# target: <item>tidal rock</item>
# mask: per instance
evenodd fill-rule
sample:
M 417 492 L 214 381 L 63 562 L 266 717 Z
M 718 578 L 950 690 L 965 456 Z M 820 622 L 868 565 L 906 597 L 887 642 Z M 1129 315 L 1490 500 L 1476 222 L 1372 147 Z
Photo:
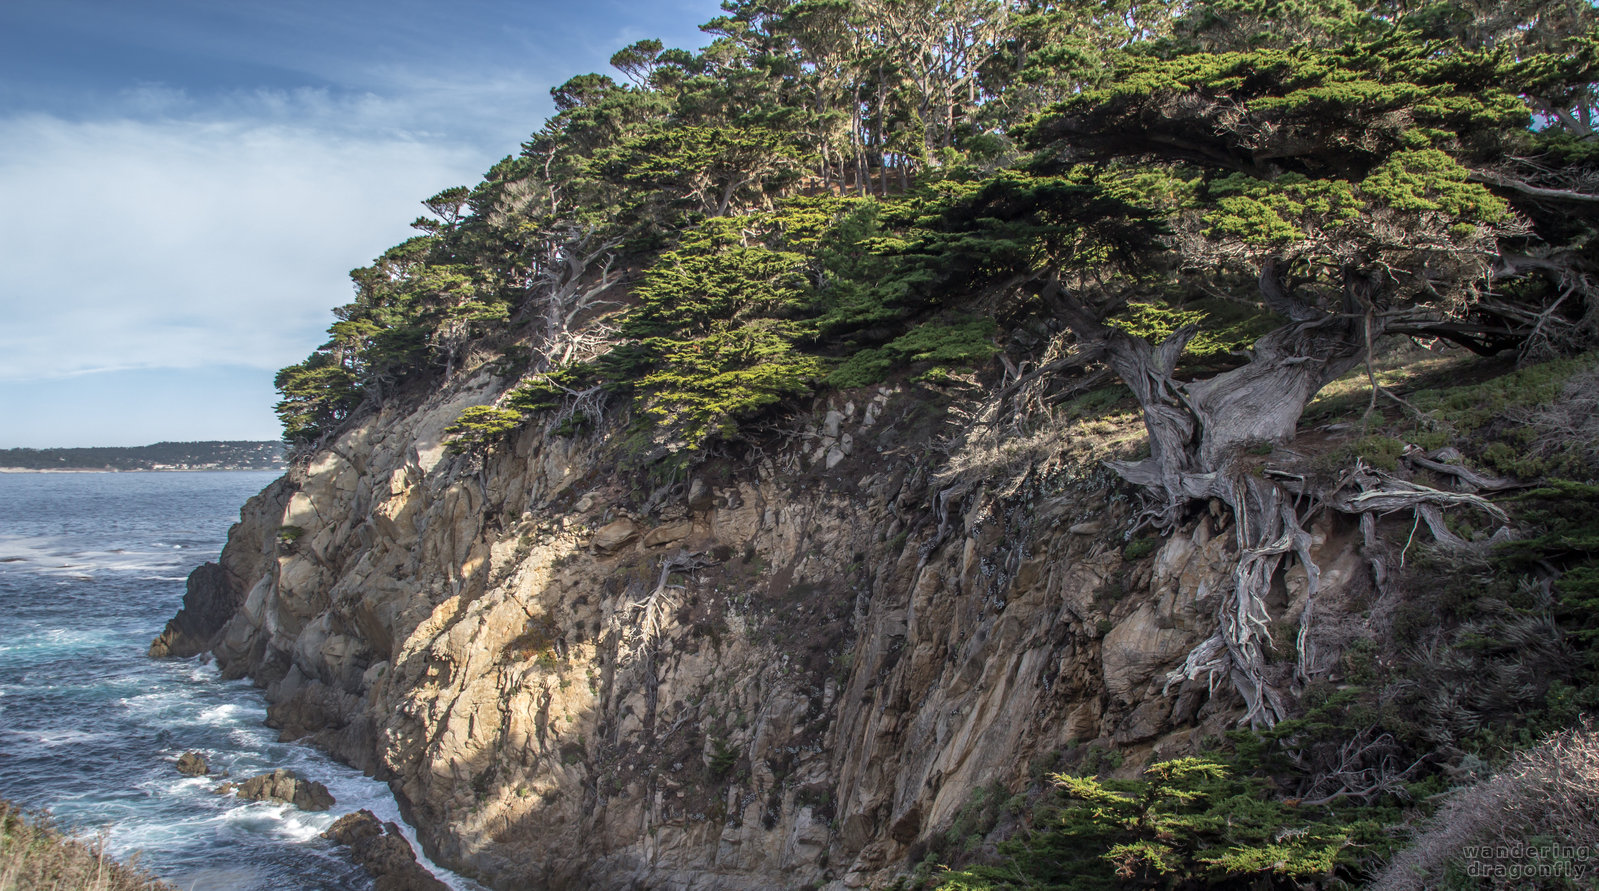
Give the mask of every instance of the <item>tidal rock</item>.
M 376 881 L 376 891 L 444 891 L 448 887 L 417 863 L 415 854 L 394 823 L 383 823 L 369 810 L 364 809 L 340 818 L 323 834 L 324 838 L 349 848 L 351 859 L 368 871 Z
M 216 791 L 235 791 L 240 798 L 261 801 L 274 800 L 292 804 L 301 810 L 312 811 L 325 811 L 335 803 L 335 799 L 324 784 L 304 779 L 288 769 L 278 769 L 268 774 L 264 774 L 245 780 L 232 789 L 221 787 Z
M 193 752 L 186 752 L 177 759 L 176 765 L 177 771 L 185 776 L 194 777 L 207 775 L 210 771 L 206 759 L 200 754 Z

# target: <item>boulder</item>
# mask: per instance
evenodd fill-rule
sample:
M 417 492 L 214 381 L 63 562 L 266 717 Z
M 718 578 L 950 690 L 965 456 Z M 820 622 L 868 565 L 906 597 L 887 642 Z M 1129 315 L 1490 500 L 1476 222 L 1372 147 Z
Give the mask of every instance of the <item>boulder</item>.
M 185 776 L 194 777 L 207 775 L 210 771 L 206 759 L 200 754 L 193 752 L 186 752 L 177 759 L 176 765 L 177 771 Z
M 240 798 L 261 801 L 275 800 L 291 804 L 304 811 L 325 811 L 335 803 L 335 799 L 324 784 L 304 779 L 288 769 L 280 769 L 245 780 L 229 790 L 228 786 L 220 787 L 217 791 L 235 791 Z
M 638 528 L 632 520 L 624 518 L 611 523 L 596 531 L 592 540 L 593 547 L 602 553 L 614 552 L 632 541 L 638 534 Z
M 448 887 L 419 864 L 414 852 L 394 823 L 383 823 L 370 811 L 365 809 L 340 817 L 322 836 L 348 848 L 352 859 L 374 877 L 376 891 L 447 891 Z

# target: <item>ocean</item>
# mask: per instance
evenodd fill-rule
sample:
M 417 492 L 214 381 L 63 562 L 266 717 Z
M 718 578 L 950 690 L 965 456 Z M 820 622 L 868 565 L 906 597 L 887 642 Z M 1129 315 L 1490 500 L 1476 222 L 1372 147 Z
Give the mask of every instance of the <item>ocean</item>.
M 340 815 L 366 807 L 385 820 L 401 821 L 389 788 L 305 745 L 278 743 L 276 732 L 264 726 L 265 700 L 249 681 L 223 681 L 206 657 L 155 662 L 144 655 L 150 642 L 180 606 L 187 574 L 202 562 L 216 559 L 243 502 L 278 475 L 274 472 L 0 474 L 0 795 L 31 808 L 46 808 L 63 824 L 84 835 L 103 834 L 110 852 L 122 858 L 139 851 L 138 864 L 186 891 L 368 890 L 373 882 L 319 834 Z M 183 778 L 173 764 L 184 751 L 203 752 L 213 769 L 239 779 L 284 766 L 327 785 L 338 804 L 321 814 L 213 794 L 218 777 Z M 478 886 L 442 870 L 434 871 L 453 888 L 470 891 Z

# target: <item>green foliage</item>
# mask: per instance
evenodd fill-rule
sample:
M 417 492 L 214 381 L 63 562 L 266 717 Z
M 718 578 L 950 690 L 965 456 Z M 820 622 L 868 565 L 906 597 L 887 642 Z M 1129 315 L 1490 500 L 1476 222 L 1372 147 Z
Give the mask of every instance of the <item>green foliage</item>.
M 677 126 L 639 136 L 620 145 L 605 169 L 612 178 L 661 194 L 668 202 L 711 217 L 725 216 L 780 189 L 794 179 L 805 156 L 792 137 L 764 127 L 722 126 Z
M 563 406 L 592 375 L 592 368 L 577 366 L 566 367 L 528 378 L 508 393 L 504 401 L 506 406 L 525 415 L 532 415 Z
M 1297 298 L 1337 312 L 1351 269 L 1380 269 L 1384 307 L 1437 302 L 1447 292 L 1464 301 L 1487 270 L 1480 258 L 1493 250 L 1494 227 L 1507 221 L 1508 201 L 1472 179 L 1469 168 L 1508 150 L 1527 138 L 1528 110 L 1512 89 L 1483 78 L 1491 69 L 1514 81 L 1504 59 L 1491 53 L 1447 55 L 1401 37 L 1371 38 L 1313 48 L 1163 54 L 1130 52 L 1117 56 L 1115 76 L 1065 99 L 1032 120 L 1023 133 L 1024 143 L 1038 150 L 1037 172 L 1066 171 L 1090 161 L 1102 188 L 1113 188 L 1099 168 L 1126 169 L 1148 179 L 1152 170 L 1186 186 L 1165 191 L 1181 199 L 1144 205 L 1180 234 L 1185 263 L 1209 263 L 1246 281 L 1268 258 L 1285 266 Z M 1255 4 L 1257 13 L 1294 14 L 1298 4 Z M 1117 193 L 1136 205 L 1145 201 L 1123 187 Z
M 1252 307 L 1208 299 L 1178 305 L 1130 300 L 1123 309 L 1105 319 L 1105 325 L 1156 343 L 1162 342 L 1182 327 L 1193 325 L 1198 329 L 1185 347 L 1180 367 L 1189 368 L 1230 365 L 1260 337 L 1276 326 L 1281 320 L 1268 312 Z
M 1344 823 L 1323 810 L 1295 808 L 1266 794 L 1263 781 L 1241 777 L 1218 760 L 1192 757 L 1153 764 L 1139 780 L 1107 780 L 1059 774 L 1051 779 L 1064 794 L 1052 819 L 1030 833 L 1004 844 L 1005 865 L 975 867 L 951 874 L 937 886 L 942 889 L 1109 889 L 1128 886 L 1177 888 L 1257 881 L 1312 882 L 1324 879 L 1351 862 L 1350 845 L 1372 833 L 1377 827 Z
M 1462 222 L 1497 223 L 1507 214 L 1506 204 L 1480 184 L 1468 182 L 1468 171 L 1453 157 L 1436 149 L 1397 151 L 1367 176 L 1359 185 L 1362 193 L 1394 210 L 1411 213 L 1442 213 Z
M 1215 201 L 1205 216 L 1210 235 L 1236 238 L 1255 246 L 1270 246 L 1306 240 L 1312 228 L 1330 222 L 1334 224 L 1351 223 L 1360 219 L 1360 201 L 1352 184 L 1337 180 L 1312 180 L 1300 174 L 1286 174 L 1271 180 L 1258 179 L 1244 174 L 1232 174 L 1209 184 L 1209 196 Z
M 992 340 L 997 327 L 991 318 L 952 323 L 930 322 L 921 324 L 881 347 L 863 350 L 843 361 L 826 376 L 826 383 L 840 389 L 870 385 L 884 380 L 893 368 L 931 364 L 942 366 L 971 366 L 988 358 L 998 351 Z
M 1584 478 L 1593 472 L 1581 435 L 1552 436 L 1528 420 L 1541 409 L 1557 406 L 1570 399 L 1566 389 L 1574 376 L 1591 374 L 1596 362 L 1592 354 L 1525 366 L 1482 382 L 1416 392 L 1407 398 L 1426 417 L 1425 428 L 1418 424 L 1409 434 L 1425 444 L 1453 442 L 1491 471 L 1534 481 L 1545 475 Z
M 1599 486 L 1566 480 L 1552 480 L 1546 485 L 1517 496 L 1518 518 L 1539 534 L 1500 547 L 1499 555 L 1513 571 L 1529 572 L 1552 566 L 1563 570 L 1552 586 L 1555 614 L 1567 634 L 1582 647 L 1589 666 L 1599 672 Z
M 1599 162 L 1574 120 L 1589 114 L 1599 62 L 1592 9 L 1396 10 L 1343 0 L 1207 0 L 1203 3 L 997 4 L 990 2 L 861 4 L 728 2 L 699 52 L 639 39 L 611 59 L 630 87 L 598 74 L 577 75 L 551 91 L 557 113 L 473 186 L 454 186 L 426 199 L 418 234 L 351 274 L 357 290 L 314 355 L 279 374 L 279 413 L 290 441 L 311 443 L 362 411 L 500 351 L 497 373 L 541 373 L 507 404 L 524 413 L 575 410 L 570 374 L 632 401 L 650 452 L 700 450 L 822 386 L 861 387 L 902 371 L 923 380 L 984 363 L 1022 322 L 1059 320 L 1063 296 L 1092 305 L 1098 321 L 1152 339 L 1192 322 L 1200 325 L 1184 356 L 1184 373 L 1229 367 L 1281 317 L 1265 310 L 1258 283 L 1263 262 L 1276 261 L 1299 299 L 1334 307 L 1349 269 L 1383 273 L 1385 306 L 1420 304 L 1428 314 L 1467 317 L 1502 236 L 1525 256 L 1582 256 L 1599 231 L 1584 212 L 1560 213 L 1493 179 L 1502 168 L 1552 184 L 1580 182 Z M 625 275 L 632 308 L 608 321 L 624 335 L 599 357 L 533 341 L 591 323 L 604 312 L 563 313 L 547 304 L 591 284 L 599 266 Z M 1489 288 L 1540 306 L 1556 299 L 1552 284 Z M 1575 299 L 1560 311 L 1566 323 L 1585 318 Z M 584 425 L 576 413 L 559 421 L 568 433 Z
M 738 436 L 738 422 L 788 397 L 807 391 L 823 371 L 819 359 L 798 354 L 793 347 L 798 333 L 796 326 L 777 320 L 760 320 L 737 326 L 716 326 L 695 340 L 655 338 L 643 342 L 654 354 L 659 367 L 637 381 L 644 413 L 681 437 L 682 446 L 698 449 L 714 438 L 731 439 Z
M 1153 554 L 1161 545 L 1160 539 L 1152 536 L 1146 536 L 1131 540 L 1123 549 L 1123 557 L 1130 561 L 1138 560 Z
M 1396 472 L 1407 443 L 1393 437 L 1379 434 L 1369 434 L 1361 437 L 1339 448 L 1330 451 L 1317 459 L 1316 466 L 1328 472 L 1339 472 L 1349 467 L 1357 458 L 1368 465 L 1387 472 Z
M 709 776 L 713 780 L 722 780 L 730 777 L 741 756 L 738 751 L 731 746 L 725 738 L 717 737 L 712 742 L 712 751 L 709 758 L 708 769 Z
M 473 454 L 485 459 L 490 451 L 523 425 L 523 415 L 517 411 L 486 406 L 473 406 L 464 410 L 453 423 L 444 429 L 444 433 L 451 438 L 447 447 L 453 454 Z
M 736 439 L 739 423 L 785 398 L 807 392 L 823 371 L 820 359 L 803 354 L 797 346 L 808 330 L 799 320 L 814 300 L 802 271 L 804 255 L 760 245 L 745 245 L 726 227 L 712 221 L 698 228 L 677 250 L 664 254 L 650 269 L 634 292 L 639 302 L 620 326 L 631 342 L 606 360 L 610 370 L 627 378 L 641 413 L 657 422 L 669 449 L 699 449 L 714 439 Z
M 356 375 L 347 367 L 335 361 L 329 354 L 318 352 L 300 364 L 281 369 L 275 377 L 274 384 L 283 396 L 274 409 L 283 426 L 285 439 L 292 442 L 308 442 L 316 439 L 334 427 L 360 403 L 362 395 Z
M 838 389 L 847 389 L 873 385 L 886 379 L 895 365 L 894 358 L 884 349 L 864 349 L 841 362 L 828 373 L 825 380 L 828 385 Z

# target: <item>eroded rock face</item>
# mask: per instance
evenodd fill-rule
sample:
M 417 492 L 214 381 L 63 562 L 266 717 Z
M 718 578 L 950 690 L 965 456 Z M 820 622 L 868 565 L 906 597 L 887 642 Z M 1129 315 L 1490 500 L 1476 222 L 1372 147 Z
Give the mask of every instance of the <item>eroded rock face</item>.
M 220 563 L 207 563 L 194 570 L 188 578 L 182 608 L 149 647 L 150 658 L 187 658 L 212 649 L 220 630 L 234 617 L 242 603 L 248 579 L 254 580 L 267 570 L 254 533 L 235 541 L 232 534 L 242 530 L 245 523 L 234 525 Z M 280 479 L 249 500 L 240 513 L 247 523 L 281 510 L 281 502 L 290 487 L 285 479 Z
M 1130 514 L 1108 473 L 1056 471 L 988 481 L 981 466 L 954 478 L 944 455 L 924 449 L 941 423 L 910 394 L 889 389 L 817 406 L 810 429 L 754 464 L 712 464 L 663 488 L 618 472 L 601 437 L 545 437 L 535 424 L 495 455 L 483 472 L 445 451 L 442 431 L 466 406 L 489 403 L 509 383 L 466 373 L 422 403 L 387 409 L 350 430 L 249 505 L 222 558 L 238 604 L 211 642 L 225 674 L 250 676 L 267 688 L 271 722 L 288 738 L 308 738 L 391 783 L 435 859 L 499 888 L 690 887 L 701 889 L 872 886 L 907 870 L 981 786 L 1024 787 L 1033 761 L 1060 750 L 1119 749 L 1130 772 L 1150 756 L 1175 757 L 1232 725 L 1240 703 L 1201 681 L 1170 685 L 1166 677 L 1210 631 L 1237 552 L 1226 523 L 1203 514 L 1143 560 L 1122 556 Z M 1325 573 L 1316 615 L 1334 615 L 1360 574 Z M 1325 566 L 1348 566 L 1349 537 L 1320 531 Z M 1304 609 L 1304 586 L 1289 578 L 1278 608 L 1289 623 Z M 275 533 L 284 525 L 303 530 L 290 548 Z
M 324 784 L 302 778 L 292 771 L 285 769 L 279 769 L 243 781 L 237 784 L 226 784 L 218 788 L 218 792 L 232 791 L 240 798 L 257 801 L 278 801 L 291 804 L 302 810 L 315 812 L 327 810 L 337 802 Z
M 368 871 L 374 877 L 376 891 L 448 891 L 448 887 L 419 864 L 414 851 L 394 823 L 383 823 L 370 811 L 364 809 L 340 818 L 321 836 L 349 849 L 351 859 Z
M 207 761 L 202 755 L 192 752 L 186 752 L 176 760 L 176 769 L 180 774 L 191 777 L 207 775 L 210 771 Z

